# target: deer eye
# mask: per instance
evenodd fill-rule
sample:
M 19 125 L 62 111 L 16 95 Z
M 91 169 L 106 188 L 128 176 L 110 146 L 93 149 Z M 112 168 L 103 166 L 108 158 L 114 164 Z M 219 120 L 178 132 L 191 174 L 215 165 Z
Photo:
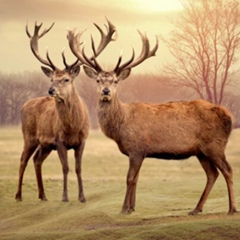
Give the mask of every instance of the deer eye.
M 114 83 L 117 84 L 118 82 L 118 80 L 115 80 Z
M 101 80 L 97 79 L 96 82 L 99 83 L 100 81 Z
M 69 79 L 65 79 L 64 82 L 69 82 Z

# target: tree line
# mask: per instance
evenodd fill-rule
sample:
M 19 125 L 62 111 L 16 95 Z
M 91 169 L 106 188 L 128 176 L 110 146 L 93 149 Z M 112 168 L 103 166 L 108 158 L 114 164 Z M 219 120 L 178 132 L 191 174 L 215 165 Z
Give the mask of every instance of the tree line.
M 40 72 L 33 72 L 15 73 L 11 74 L 0 72 L 0 125 L 15 125 L 20 124 L 20 111 L 23 104 L 28 100 L 37 97 L 44 96 L 48 96 L 48 89 L 50 86 L 50 80 Z M 173 88 L 169 86 L 162 80 L 158 77 L 153 75 L 149 76 L 141 75 L 133 75 L 133 77 L 128 79 L 127 83 L 124 82 L 120 87 L 119 95 L 122 100 L 127 102 L 134 101 L 159 102 L 167 100 L 172 100 L 176 99 Z M 75 84 L 80 96 L 82 97 L 87 106 L 90 115 L 92 127 L 94 128 L 98 127 L 98 123 L 96 114 L 97 96 L 95 82 L 87 78 L 84 74 L 80 74 L 80 76 L 75 80 Z M 179 100 L 181 97 L 179 94 Z
M 8 74 L 6 73 L 0 72 L 0 125 L 17 125 L 21 123 L 20 114 L 21 106 L 28 100 L 37 97 L 44 96 L 48 96 L 48 89 L 51 81 L 40 72 L 29 72 Z M 119 91 L 118 93 L 121 100 L 125 102 L 131 102 L 136 101 L 157 103 L 171 101 L 196 99 L 198 96 L 189 91 L 184 88 L 180 88 L 172 85 L 170 80 L 166 77 L 152 74 L 133 74 L 125 81 L 123 81 L 119 87 Z M 96 110 L 98 98 L 97 96 L 95 82 L 88 78 L 82 73 L 75 81 L 75 84 L 79 94 L 83 99 L 87 106 L 91 121 L 92 128 L 98 128 L 98 121 L 96 113 Z M 234 114 L 236 121 L 235 126 L 240 126 L 240 94 L 238 95 L 228 92 L 224 99 L 224 105 Z

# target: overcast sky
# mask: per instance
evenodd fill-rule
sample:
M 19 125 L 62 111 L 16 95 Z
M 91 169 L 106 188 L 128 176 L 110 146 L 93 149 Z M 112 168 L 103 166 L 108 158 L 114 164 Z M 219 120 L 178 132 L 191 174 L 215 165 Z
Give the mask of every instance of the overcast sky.
M 64 47 L 68 61 L 71 63 L 75 60 L 68 47 L 68 43 L 66 38 L 67 28 L 76 28 L 80 31 L 84 29 L 87 29 L 83 37 L 86 42 L 86 48 L 92 34 L 98 43 L 99 35 L 93 24 L 93 21 L 103 28 L 106 22 L 105 16 L 116 26 L 118 33 L 118 38 L 116 42 L 112 43 L 108 47 L 99 58 L 99 62 L 104 66 L 111 66 L 115 65 L 121 50 L 123 49 L 123 55 L 126 60 L 130 57 L 133 45 L 138 54 L 142 43 L 136 29 L 147 33 L 152 47 L 155 43 L 155 35 L 161 34 L 165 35 L 172 29 L 171 19 L 176 17 L 181 7 L 179 0 L 109 0 L 23 0 L 0 0 L 0 56 L 1 58 L 0 71 L 10 73 L 16 73 L 24 71 L 40 71 L 41 64 L 33 55 L 30 49 L 29 40 L 25 32 L 25 26 L 28 21 L 29 30 L 32 34 L 35 20 L 39 23 L 43 22 L 43 28 L 49 27 L 53 21 L 55 24 L 53 29 L 39 41 L 39 50 L 42 56 L 45 56 L 46 47 L 48 47 L 50 55 L 53 61 L 59 68 L 63 68 L 61 56 L 61 52 Z M 135 71 L 153 72 L 168 58 L 168 53 L 160 41 L 157 56 L 147 60 L 137 67 Z

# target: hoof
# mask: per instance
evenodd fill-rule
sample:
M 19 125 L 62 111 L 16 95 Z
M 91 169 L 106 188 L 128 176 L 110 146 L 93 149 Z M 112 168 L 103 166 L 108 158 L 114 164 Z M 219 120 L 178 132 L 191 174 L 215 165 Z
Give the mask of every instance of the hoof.
M 200 212 L 202 212 L 202 210 L 194 209 L 194 210 L 189 212 L 188 215 L 196 215 Z
M 86 199 L 84 198 L 79 198 L 79 202 L 84 203 L 86 203 Z
M 15 196 L 16 201 L 19 201 L 17 202 L 22 201 L 22 197 L 21 193 L 17 193 Z
M 42 201 L 48 201 L 45 195 L 43 195 L 41 196 L 40 194 L 39 199 Z
M 121 211 L 121 214 L 125 215 L 123 214 L 128 215 L 135 211 L 135 209 L 133 208 L 129 208 L 131 209 L 125 209 Z
M 236 213 L 238 213 L 238 212 L 235 208 L 231 210 L 229 210 L 228 215 L 232 215 Z
M 39 200 L 44 201 L 48 201 L 48 199 L 46 198 L 42 198 Z

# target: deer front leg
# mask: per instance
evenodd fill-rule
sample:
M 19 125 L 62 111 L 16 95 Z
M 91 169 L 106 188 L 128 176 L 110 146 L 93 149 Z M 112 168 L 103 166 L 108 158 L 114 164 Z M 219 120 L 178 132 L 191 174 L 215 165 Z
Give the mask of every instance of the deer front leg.
M 82 156 L 85 145 L 85 142 L 82 142 L 82 143 L 79 147 L 75 149 L 75 169 L 77 177 L 78 183 L 79 192 L 78 193 L 78 198 L 80 202 L 86 202 L 86 200 L 84 194 L 82 180 L 81 172 L 81 168 Z
M 63 178 L 63 189 L 62 200 L 63 202 L 67 202 L 69 201 L 68 197 L 67 180 L 69 169 L 67 157 L 67 150 L 65 146 L 61 143 L 58 143 L 57 146 L 57 152 L 59 157 L 61 161 L 62 166 Z
M 127 176 L 127 188 L 124 202 L 122 208 L 122 213 L 130 213 L 134 211 L 136 198 L 136 189 L 139 173 L 143 160 L 143 158 L 137 157 L 130 157 L 129 160 L 129 168 Z

